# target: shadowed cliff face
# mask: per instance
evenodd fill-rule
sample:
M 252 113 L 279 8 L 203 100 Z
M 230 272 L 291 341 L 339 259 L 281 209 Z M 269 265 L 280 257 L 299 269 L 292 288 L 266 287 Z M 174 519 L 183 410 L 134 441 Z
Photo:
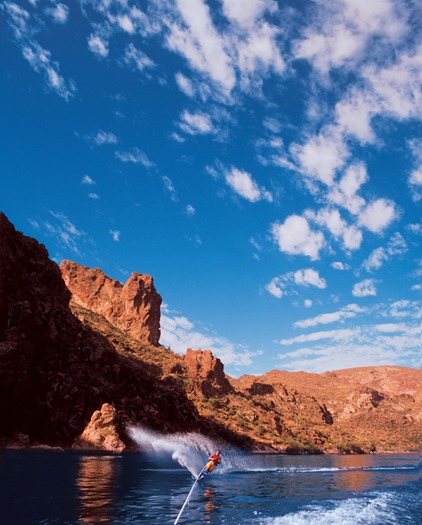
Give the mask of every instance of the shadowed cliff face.
M 175 431 L 183 428 L 197 430 L 198 416 L 193 405 L 187 398 L 183 389 L 171 377 L 167 382 L 162 382 L 152 368 L 129 355 L 120 355 L 108 340 L 75 317 L 69 308 L 70 292 L 66 287 L 57 264 L 51 261 L 44 246 L 16 231 L 4 214 L 0 215 L 0 438 L 12 440 L 14 435 L 23 434 L 26 441 L 68 445 L 81 433 L 95 411 L 105 403 L 112 403 L 116 408 L 120 422 L 141 422 L 152 427 Z M 157 296 L 153 307 L 162 299 Z

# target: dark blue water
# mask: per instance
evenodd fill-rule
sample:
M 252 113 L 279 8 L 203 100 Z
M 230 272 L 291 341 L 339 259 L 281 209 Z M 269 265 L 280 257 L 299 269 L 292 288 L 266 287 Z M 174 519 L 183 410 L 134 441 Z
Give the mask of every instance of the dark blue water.
M 225 460 L 219 469 L 197 486 L 179 524 L 272 525 L 422 525 L 422 512 L 420 459 L 417 455 L 317 456 L 243 455 L 239 453 L 226 452 Z M 67 452 L 27 451 L 0 451 L 0 525 L 61 524 L 173 524 L 193 481 L 192 475 L 169 457 L 138 454 L 127 454 L 120 456 L 91 455 Z

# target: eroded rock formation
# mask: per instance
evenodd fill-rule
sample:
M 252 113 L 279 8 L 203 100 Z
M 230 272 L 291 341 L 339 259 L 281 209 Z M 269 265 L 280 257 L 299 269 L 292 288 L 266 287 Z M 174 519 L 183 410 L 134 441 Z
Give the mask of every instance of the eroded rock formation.
M 92 449 L 102 450 L 120 453 L 126 448 L 125 444 L 121 441 L 117 428 L 118 424 L 118 420 L 115 408 L 106 403 L 102 405 L 101 410 L 96 410 L 93 414 L 90 421 L 82 433 L 74 443 L 73 448 Z
M 233 389 L 228 380 L 224 372 L 224 366 L 220 359 L 214 357 L 210 350 L 197 350 L 187 349 L 184 359 L 188 369 L 188 374 L 192 390 L 196 393 L 209 397 L 213 396 L 216 397 L 229 394 Z
M 102 315 L 112 324 L 140 341 L 158 345 L 160 337 L 160 314 L 161 296 L 156 292 L 152 277 L 145 274 L 133 273 L 124 285 L 114 279 L 109 278 L 98 268 L 94 269 L 88 268 L 71 261 L 66 260 L 61 263 L 60 268 L 66 285 L 71 292 L 73 301 L 87 309 Z

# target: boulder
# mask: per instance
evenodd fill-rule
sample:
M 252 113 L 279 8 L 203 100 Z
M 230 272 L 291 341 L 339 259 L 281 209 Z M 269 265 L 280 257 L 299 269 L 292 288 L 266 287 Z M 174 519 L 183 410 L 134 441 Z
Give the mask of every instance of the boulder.
M 80 436 L 75 441 L 73 448 L 102 450 L 120 453 L 127 447 L 121 440 L 117 430 L 117 416 L 115 408 L 107 403 L 103 403 L 101 410 L 96 410 L 93 414 L 90 421 Z

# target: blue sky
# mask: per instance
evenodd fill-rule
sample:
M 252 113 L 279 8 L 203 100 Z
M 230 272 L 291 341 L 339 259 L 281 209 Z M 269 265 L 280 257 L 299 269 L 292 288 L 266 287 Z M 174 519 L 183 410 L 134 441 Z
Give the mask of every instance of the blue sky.
M 209 349 L 222 359 L 229 374 L 262 373 L 274 368 L 319 372 L 357 366 L 388 365 L 421 367 L 421 278 L 422 272 L 420 207 L 422 196 L 422 8 L 415 2 L 396 0 L 281 1 L 267 0 L 149 0 L 89 0 L 71 1 L 22 0 L 0 2 L 1 83 L 1 208 L 19 230 L 44 242 L 54 260 L 70 259 L 100 269 L 123 283 L 132 271 L 151 274 L 163 299 L 161 343 L 183 354 L 187 347 Z

